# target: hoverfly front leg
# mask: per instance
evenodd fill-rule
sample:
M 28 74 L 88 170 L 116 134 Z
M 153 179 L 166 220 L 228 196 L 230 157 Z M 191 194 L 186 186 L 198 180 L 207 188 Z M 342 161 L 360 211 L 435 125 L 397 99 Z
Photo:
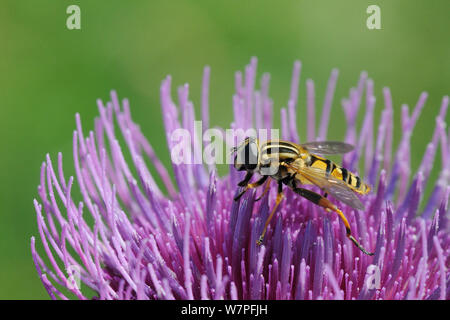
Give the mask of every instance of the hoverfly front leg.
M 301 188 L 297 188 L 294 181 L 293 187 L 293 191 L 316 204 L 324 208 L 328 211 L 332 211 L 336 212 L 345 225 L 346 231 L 346 235 L 364 254 L 372 256 L 374 253 L 369 252 L 362 247 L 362 246 L 352 235 L 350 226 L 343 212 L 334 205 L 326 198 L 321 196 L 321 195 L 309 190 Z
M 282 181 L 279 181 L 278 184 L 278 193 L 276 198 L 276 202 L 274 208 L 273 208 L 271 213 L 267 219 L 263 230 L 257 242 L 258 245 L 261 245 L 264 238 L 264 236 L 267 230 L 267 228 L 272 218 L 283 198 L 282 185 Z
M 266 193 L 267 195 L 267 193 L 270 189 L 270 184 L 272 180 L 270 179 L 269 179 L 266 184 L 265 188 L 263 192 L 259 197 L 254 200 L 257 201 L 258 201 L 263 198 Z
M 247 185 L 251 178 L 252 178 L 253 174 L 252 172 L 247 172 L 246 175 L 243 180 L 238 183 L 238 186 L 242 187 Z
M 247 182 L 251 179 L 252 173 L 247 173 L 246 178 L 245 176 L 244 180 L 239 183 L 239 186 L 243 186 L 241 184 L 245 185 L 244 182 L 247 184 L 245 187 L 234 199 L 236 202 L 248 189 L 252 189 L 260 186 L 266 181 L 268 177 L 267 175 L 262 177 L 262 178 L 255 182 L 250 184 Z M 248 176 L 250 176 L 250 178 L 247 179 Z

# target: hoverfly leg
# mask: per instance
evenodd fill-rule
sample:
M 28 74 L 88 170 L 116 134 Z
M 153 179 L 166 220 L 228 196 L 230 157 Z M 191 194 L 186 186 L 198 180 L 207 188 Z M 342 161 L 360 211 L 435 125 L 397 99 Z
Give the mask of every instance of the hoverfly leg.
M 267 180 L 268 176 L 263 176 L 262 178 L 257 181 L 253 183 L 247 184 L 243 190 L 243 191 L 240 192 L 234 199 L 236 202 L 248 189 L 252 189 L 260 186 Z M 245 180 L 244 178 L 243 182 Z M 250 177 L 251 179 L 251 176 Z
M 268 180 L 266 184 L 265 188 L 263 192 L 259 197 L 254 200 L 257 201 L 258 201 L 263 198 L 265 194 L 267 194 L 270 189 L 270 186 L 271 180 Z
M 238 201 L 245 193 L 247 190 L 247 188 L 244 188 L 244 190 L 240 192 L 237 196 L 234 197 L 234 201 Z
M 336 212 L 345 225 L 346 231 L 346 235 L 354 244 L 357 248 L 361 250 L 364 254 L 372 256 L 374 253 L 369 252 L 365 249 L 362 246 L 352 235 L 350 226 L 343 212 L 334 205 L 327 199 L 319 194 L 309 190 L 301 188 L 297 188 L 294 183 L 293 187 L 293 191 L 316 204 L 324 208 L 329 212 L 331 211 Z
M 247 185 L 250 180 L 252 177 L 253 173 L 251 172 L 247 172 L 247 173 L 244 179 L 238 183 L 238 186 L 242 187 Z
M 247 191 L 248 187 L 248 183 L 252 177 L 253 173 L 251 172 L 247 172 L 247 173 L 243 180 L 238 183 L 238 186 L 241 187 L 245 187 L 234 199 L 234 201 L 236 201 Z
M 280 181 L 279 180 L 278 187 L 278 193 L 276 198 L 276 202 L 274 208 L 273 208 L 271 213 L 267 219 L 265 223 L 264 228 L 257 242 L 258 245 L 261 245 L 268 227 L 272 218 L 283 198 L 282 186 L 282 182 Z

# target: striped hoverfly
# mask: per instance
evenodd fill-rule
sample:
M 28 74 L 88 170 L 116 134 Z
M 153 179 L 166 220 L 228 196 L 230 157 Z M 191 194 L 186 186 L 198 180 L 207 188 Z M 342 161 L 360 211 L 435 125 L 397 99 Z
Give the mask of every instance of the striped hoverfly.
M 283 198 L 283 186 L 287 186 L 296 193 L 328 211 L 337 213 L 344 224 L 346 229 L 346 235 L 363 254 L 374 255 L 367 251 L 352 235 L 350 225 L 342 211 L 327 198 L 329 193 L 336 199 L 357 210 L 363 210 L 364 206 L 356 194 L 365 195 L 369 193 L 371 189 L 361 178 L 346 169 L 319 155 L 343 154 L 353 150 L 353 146 L 343 142 L 332 141 L 310 142 L 298 145 L 289 141 L 273 140 L 262 143 L 256 138 L 247 138 L 238 146 L 233 148 L 231 152 L 235 153 L 234 166 L 237 171 L 247 171 L 244 179 L 237 185 L 244 188 L 233 200 L 237 201 L 247 190 L 261 186 L 267 181 L 265 189 L 261 196 L 256 199 L 261 199 L 268 191 L 271 180 L 275 180 L 278 185 L 278 190 L 275 205 L 265 223 L 264 228 L 257 242 L 260 246 L 262 242 L 268 226 L 272 218 Z M 324 193 L 323 195 L 301 187 L 304 185 L 314 185 L 320 188 Z M 254 183 L 249 183 L 255 173 L 262 177 Z M 268 171 L 269 167 L 276 170 Z

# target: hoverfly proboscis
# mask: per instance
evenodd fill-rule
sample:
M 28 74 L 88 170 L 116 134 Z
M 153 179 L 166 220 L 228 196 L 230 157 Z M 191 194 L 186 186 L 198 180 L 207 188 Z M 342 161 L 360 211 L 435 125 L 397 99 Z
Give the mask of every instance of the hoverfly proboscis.
M 283 185 L 287 186 L 296 193 L 328 211 L 336 212 L 346 227 L 346 236 L 364 253 L 368 255 L 374 254 L 367 251 L 352 235 L 350 225 L 342 211 L 327 198 L 327 194 L 357 210 L 363 210 L 364 206 L 356 194 L 366 195 L 372 189 L 359 177 L 348 170 L 319 155 L 343 154 L 353 150 L 353 146 L 347 143 L 334 141 L 310 142 L 298 145 L 292 142 L 277 140 L 270 140 L 261 144 L 257 138 L 247 138 L 239 145 L 231 150 L 235 153 L 234 166 L 238 171 L 247 171 L 245 178 L 237 185 L 244 188 L 233 200 L 237 201 L 247 190 L 261 186 L 267 181 L 264 192 L 256 200 L 261 199 L 268 191 L 271 180 L 275 180 L 278 184 L 278 190 L 275 205 L 265 223 L 264 228 L 257 242 L 260 246 L 263 240 L 269 224 L 283 198 Z M 315 185 L 323 191 L 324 195 L 299 187 L 299 185 Z M 255 173 L 262 177 L 254 183 L 249 183 Z M 275 168 L 275 171 L 270 172 L 270 168 Z

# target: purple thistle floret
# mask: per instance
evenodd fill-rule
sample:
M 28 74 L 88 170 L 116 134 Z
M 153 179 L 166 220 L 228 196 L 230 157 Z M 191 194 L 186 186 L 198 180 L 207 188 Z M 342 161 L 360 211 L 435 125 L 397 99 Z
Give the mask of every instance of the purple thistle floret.
M 410 154 L 419 150 L 411 146 L 413 130 L 427 99 L 427 93 L 422 93 L 412 113 L 406 104 L 401 108 L 401 138 L 397 150 L 393 151 L 394 113 L 390 90 L 384 87 L 381 117 L 378 126 L 374 124 L 375 99 L 373 82 L 364 71 L 357 84 L 341 102 L 347 123 L 345 141 L 355 145 L 355 150 L 343 157 L 343 166 L 361 174 L 374 190 L 362 198 L 366 211 L 358 211 L 336 202 L 348 218 L 354 235 L 364 247 L 376 252 L 373 257 L 365 255 L 348 240 L 343 224 L 336 215 L 327 212 L 288 190 L 261 246 L 256 243 L 275 200 L 275 187 L 259 201 L 254 201 L 261 191 L 248 192 L 237 202 L 233 201 L 243 174 L 231 169 L 229 175 L 218 178 L 214 166 L 172 164 L 175 187 L 169 173 L 131 117 L 127 99 L 120 102 L 114 91 L 108 104 L 98 100 L 100 116 L 96 118 L 94 130 L 84 135 L 78 114 L 73 139 L 75 177 L 65 178 L 61 153 L 55 168 L 49 155 L 41 168 L 41 182 L 38 188 L 40 199 L 34 201 L 39 232 L 46 258 L 41 258 L 36 249 L 34 237 L 30 240 L 33 260 L 46 290 L 52 298 L 87 298 L 84 286 L 90 287 L 99 299 L 450 299 L 449 253 L 450 243 L 448 216 L 449 212 L 450 139 L 444 122 L 450 98 L 443 97 L 434 132 L 423 132 L 431 138 L 418 170 L 412 173 Z M 322 113 L 317 112 L 314 82 L 307 79 L 306 111 L 307 117 L 306 138 L 299 137 L 296 116 L 299 105 L 298 92 L 301 64 L 295 61 L 290 95 L 286 108 L 281 108 L 282 138 L 295 142 L 310 140 L 345 140 L 327 135 L 327 128 L 334 125 L 330 114 L 338 73 L 333 69 L 326 90 Z M 259 90 L 256 89 L 256 61 L 254 57 L 243 73 L 236 72 L 236 92 L 233 97 L 234 119 L 231 128 L 272 128 L 273 103 L 269 96 L 269 74 L 263 74 Z M 195 137 L 193 122 L 195 118 L 193 103 L 189 100 L 187 84 L 179 88 L 177 105 L 172 99 L 171 78 L 167 77 L 161 85 L 161 101 L 169 151 L 174 147 L 170 135 L 176 128 L 185 128 Z M 209 84 L 210 70 L 207 66 L 204 72 L 201 106 L 203 130 L 209 128 Z M 437 181 L 429 181 L 435 155 L 440 148 L 442 162 Z M 357 116 L 363 104 L 365 108 L 361 127 L 357 128 Z M 72 193 L 77 183 L 83 200 L 78 203 Z M 428 183 L 433 184 L 431 195 L 424 200 L 424 190 Z M 157 175 L 162 183 L 158 184 L 153 177 Z M 194 145 L 194 153 L 202 152 Z

